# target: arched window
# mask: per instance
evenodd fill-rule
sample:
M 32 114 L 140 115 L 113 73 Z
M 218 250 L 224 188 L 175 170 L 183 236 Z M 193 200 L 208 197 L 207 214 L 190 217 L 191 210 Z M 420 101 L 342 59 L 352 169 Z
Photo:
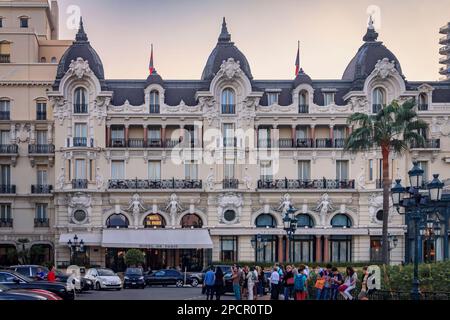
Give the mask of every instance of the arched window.
M 166 222 L 164 218 L 159 214 L 151 214 L 147 215 L 144 221 L 144 227 L 147 228 L 165 228 L 166 224 Z
M 428 110 L 428 97 L 426 93 L 422 93 L 419 95 L 419 99 L 418 110 L 420 111 L 424 111 Z
M 235 105 L 236 103 L 235 98 L 235 94 L 234 90 L 230 88 L 227 88 L 222 91 L 221 99 L 222 113 L 223 114 L 235 114 Z
M 160 111 L 160 107 L 159 92 L 156 90 L 152 90 L 150 93 L 150 113 L 159 113 Z
M 46 58 L 45 57 L 41 57 L 40 62 L 42 63 L 46 63 Z
M 56 57 L 52 57 L 51 59 L 51 63 L 57 63 L 57 58 Z
M 307 214 L 301 214 L 296 216 L 298 229 L 299 228 L 310 228 L 314 227 L 314 222 L 311 216 Z
M 272 215 L 268 214 L 262 214 L 258 216 L 255 222 L 256 227 L 259 228 L 275 228 L 277 225 L 277 223 L 275 219 Z
M 386 104 L 386 94 L 384 89 L 379 87 L 374 89 L 372 99 L 373 109 L 373 113 L 378 113 Z
M 344 214 L 338 214 L 332 218 L 331 223 L 332 227 L 335 228 L 350 228 L 352 225 L 351 219 L 346 215 Z
M 129 220 L 128 219 L 125 215 L 121 214 L 113 214 L 107 219 L 106 224 L 107 228 L 128 228 L 129 224 Z
M 88 112 L 88 102 L 87 93 L 86 89 L 82 88 L 83 87 L 79 87 L 75 90 L 74 95 L 74 113 L 79 114 L 84 114 Z
M 303 90 L 299 93 L 299 113 L 309 113 L 309 96 L 307 91 Z
M 185 215 L 184 215 L 181 221 L 181 224 L 182 228 L 202 228 L 203 224 L 203 222 L 201 218 L 198 215 L 194 214 L 187 214 Z

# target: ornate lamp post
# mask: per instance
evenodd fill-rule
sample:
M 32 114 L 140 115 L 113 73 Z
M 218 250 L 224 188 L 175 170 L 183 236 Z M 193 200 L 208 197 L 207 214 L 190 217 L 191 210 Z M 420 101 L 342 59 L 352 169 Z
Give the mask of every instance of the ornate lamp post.
M 73 241 L 70 238 L 67 243 L 67 244 L 70 250 L 70 260 L 71 258 L 70 264 L 74 263 L 72 262 L 78 263 L 78 252 L 84 252 L 85 247 L 84 246 L 84 242 L 82 238 L 79 242 L 78 239 L 79 239 L 77 235 L 75 234 Z
M 405 208 L 405 213 L 414 223 L 414 263 L 413 286 L 411 296 L 412 300 L 419 300 L 420 296 L 418 272 L 419 256 L 419 244 L 422 238 L 421 236 L 422 230 L 419 234 L 419 229 L 428 219 L 429 215 L 435 213 L 440 201 L 442 197 L 442 189 L 444 185 L 438 178 L 438 174 L 433 175 L 434 179 L 426 187 L 428 190 L 428 194 L 421 193 L 422 188 L 423 176 L 424 171 L 420 167 L 418 162 L 414 162 L 413 168 L 408 172 L 410 183 L 408 190 L 401 185 L 401 179 L 396 180 L 395 186 L 391 189 L 393 204 L 400 214 L 400 207 Z
M 290 206 L 286 213 L 284 218 L 283 219 L 284 230 L 286 231 L 288 239 L 289 239 L 289 246 L 288 251 L 289 251 L 288 255 L 287 260 L 292 263 L 294 261 L 291 261 L 292 255 L 292 241 L 294 237 L 297 227 L 298 222 L 295 216 L 296 209 L 292 206 Z
M 260 233 L 253 238 L 251 240 L 251 245 L 255 250 L 255 261 L 257 261 L 257 257 L 258 253 L 260 250 L 264 250 L 267 245 L 267 240 L 260 235 Z M 262 248 L 261 246 L 262 243 Z

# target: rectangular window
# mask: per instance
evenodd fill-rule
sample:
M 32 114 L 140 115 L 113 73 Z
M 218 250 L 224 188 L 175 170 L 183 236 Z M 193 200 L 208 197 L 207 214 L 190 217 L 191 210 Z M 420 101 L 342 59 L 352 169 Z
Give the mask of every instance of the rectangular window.
M 380 262 L 383 260 L 382 257 L 382 241 L 381 237 L 377 236 L 374 236 L 370 237 L 370 261 L 373 262 Z
M 229 263 L 238 261 L 238 240 L 237 236 L 221 236 L 220 239 L 220 245 L 221 249 L 220 254 L 220 261 L 225 262 L 229 262 Z
M 48 174 L 46 169 L 42 169 L 38 168 L 37 173 L 37 184 L 41 186 L 47 185 L 47 182 Z
M 266 181 L 268 181 L 273 180 L 272 165 L 271 161 L 267 161 L 269 162 L 261 163 L 260 166 L 260 174 L 261 180 Z
M 47 211 L 47 204 L 36 204 L 36 216 L 35 218 L 42 221 L 42 220 L 46 220 L 48 218 Z
M 185 163 L 185 179 L 188 180 L 194 180 L 198 179 L 198 167 L 197 163 L 194 162 L 196 161 L 190 161 L 187 163 Z
M 336 179 L 339 180 L 348 180 L 349 178 L 348 165 L 348 161 L 346 160 L 337 160 L 336 163 Z
M 75 137 L 86 138 L 87 138 L 87 126 L 86 124 L 82 124 L 79 123 L 75 124 Z
M 76 159 L 75 162 L 75 179 L 83 180 L 86 179 L 86 161 L 83 159 Z
M 297 127 L 296 134 L 296 138 L 299 139 L 307 139 L 308 137 L 308 131 L 306 127 L 299 127 L 298 129 Z
M 28 28 L 29 25 L 28 22 L 29 19 L 25 17 L 21 17 L 23 18 L 20 18 L 20 28 Z
M 47 131 L 39 130 L 37 131 L 36 132 L 36 141 L 37 145 L 46 145 L 48 143 L 47 136 Z
M 10 63 L 11 49 L 11 44 L 8 42 L 2 41 L 4 42 L 0 42 L 0 63 Z
M 11 211 L 11 205 L 9 204 L 0 204 L 0 220 L 3 221 L 9 220 L 12 218 Z
M 373 181 L 374 179 L 374 169 L 373 164 L 374 164 L 372 159 L 370 160 L 369 161 L 369 181 Z
M 423 178 L 423 182 L 425 183 L 429 181 L 428 170 L 428 161 L 419 161 L 419 165 L 422 170 L 424 171 Z
M 161 162 L 159 161 L 149 161 L 148 164 L 148 174 L 149 180 L 160 180 L 161 178 Z
M 311 174 L 310 161 L 298 161 L 298 179 L 301 180 L 310 180 L 311 178 Z
M 111 179 L 116 180 L 125 179 L 125 165 L 124 161 L 112 161 L 111 164 Z
M 269 106 L 276 104 L 278 104 L 278 93 L 267 93 L 268 105 Z
M 151 146 L 160 146 L 161 144 L 161 132 L 160 128 L 150 127 L 148 131 L 148 144 Z
M 0 120 L 9 120 L 10 118 L 10 101 L 8 100 L 0 100 Z
M 324 106 L 328 106 L 334 104 L 334 93 L 328 92 L 326 93 L 324 93 Z
M 0 131 L 0 135 L 1 145 L 9 145 L 10 143 L 10 131 Z
M 235 166 L 234 161 L 232 162 L 226 162 L 224 165 L 224 179 L 234 179 L 235 175 Z
M 258 131 L 258 146 L 261 148 L 269 148 L 271 145 L 271 133 L 270 128 L 259 128 Z
M 36 119 L 39 120 L 46 120 L 47 118 L 46 109 L 47 106 L 45 102 L 37 102 L 36 107 Z
M 0 168 L 0 185 L 7 186 L 9 186 L 11 183 L 11 174 L 10 165 L 1 165 Z
M 329 246 L 330 252 L 331 262 L 351 262 L 352 240 L 352 236 L 331 236 L 329 242 L 330 248 Z
M 112 147 L 125 147 L 125 134 L 124 129 L 123 127 L 117 128 L 119 127 L 113 127 L 111 130 L 111 135 Z

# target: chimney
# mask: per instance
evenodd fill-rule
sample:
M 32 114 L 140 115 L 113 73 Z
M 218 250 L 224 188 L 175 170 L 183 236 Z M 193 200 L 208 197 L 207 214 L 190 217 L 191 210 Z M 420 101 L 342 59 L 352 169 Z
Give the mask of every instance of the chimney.
M 54 40 L 58 40 L 59 38 L 59 10 L 58 3 L 56 0 L 52 0 L 51 3 L 51 17 L 53 25 L 53 28 L 51 32 L 51 39 Z

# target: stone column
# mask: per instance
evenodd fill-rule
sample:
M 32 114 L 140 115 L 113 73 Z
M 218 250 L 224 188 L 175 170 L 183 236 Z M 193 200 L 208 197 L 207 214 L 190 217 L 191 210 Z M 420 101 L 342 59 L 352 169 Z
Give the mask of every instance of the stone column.
M 329 127 L 329 136 L 331 140 L 331 146 L 335 147 L 334 146 L 334 125 L 330 124 Z
M 47 140 L 48 144 L 52 144 L 53 142 L 53 126 L 52 124 L 48 124 L 47 129 Z
M 148 147 L 148 128 L 147 124 L 144 124 L 143 127 L 143 141 L 144 147 Z
M 320 234 L 315 236 L 316 240 L 315 248 L 316 256 L 315 254 L 316 260 L 316 262 L 322 262 L 322 243 Z
M 125 126 L 125 147 L 128 147 L 129 131 L 129 126 L 127 123 Z
M 203 144 L 203 127 L 201 123 L 198 127 L 197 125 L 197 144 L 194 146 L 197 148 L 202 148 Z
M 328 262 L 330 261 L 329 254 L 330 253 L 329 246 L 329 237 L 330 236 L 326 235 L 324 237 L 324 251 L 323 262 Z
M 255 147 L 256 149 L 258 146 L 258 137 L 259 139 L 258 130 L 258 125 L 255 125 L 254 130 L 254 137 L 255 143 L 254 141 Z
M 161 128 L 161 146 L 164 148 L 166 145 L 166 125 L 162 125 Z
M 271 139 L 270 146 L 273 147 L 278 147 L 278 139 L 279 135 L 278 126 L 277 124 L 274 124 L 270 133 L 270 141 Z
M 316 142 L 315 139 L 315 125 L 311 124 L 313 125 L 310 125 L 310 137 L 312 140 L 312 147 L 315 147 Z
M 297 146 L 296 135 L 296 129 L 297 125 L 293 125 L 295 124 L 291 125 L 291 135 L 292 143 L 292 147 L 296 147 Z
M 283 252 L 283 236 L 280 236 L 279 234 L 278 239 L 278 262 L 284 261 L 282 260 L 284 259 Z
M 106 131 L 106 147 L 111 147 L 111 125 L 109 124 L 107 124 Z

